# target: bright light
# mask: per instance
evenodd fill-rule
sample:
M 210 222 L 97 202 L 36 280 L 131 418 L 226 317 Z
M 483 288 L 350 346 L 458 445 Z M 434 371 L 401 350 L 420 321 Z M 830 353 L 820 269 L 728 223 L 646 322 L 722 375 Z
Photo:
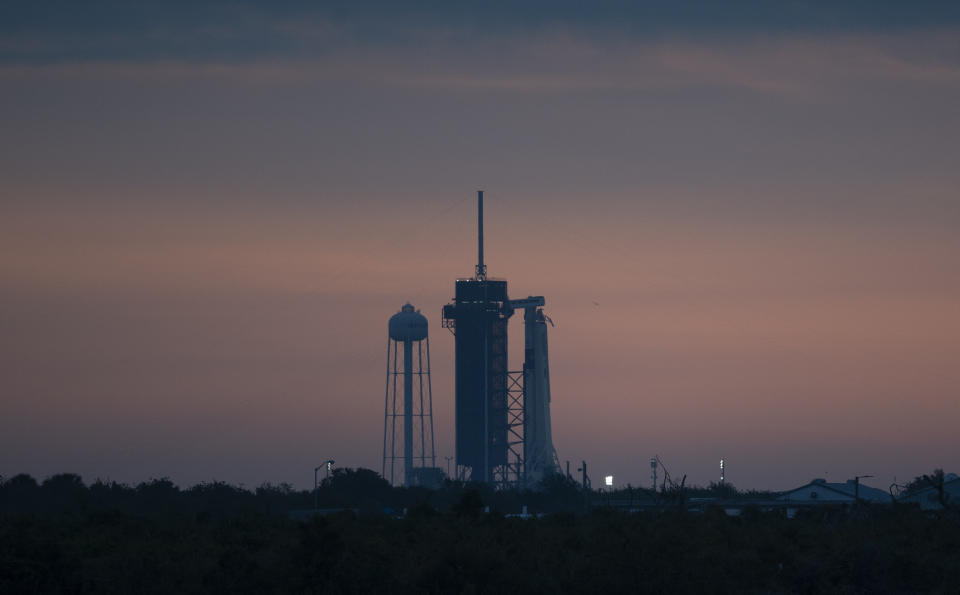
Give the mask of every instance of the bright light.
M 604 477 L 605 486 L 612 487 L 613 485 L 614 480 L 614 476 L 613 475 L 609 475 Z

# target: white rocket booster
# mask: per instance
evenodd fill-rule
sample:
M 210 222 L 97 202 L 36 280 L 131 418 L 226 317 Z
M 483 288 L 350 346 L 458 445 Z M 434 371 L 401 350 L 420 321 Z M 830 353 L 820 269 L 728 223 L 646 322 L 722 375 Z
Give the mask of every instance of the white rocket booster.
M 525 305 L 524 312 L 525 329 L 524 398 L 524 448 L 525 482 L 527 486 L 534 487 L 547 474 L 559 472 L 558 459 L 552 442 L 550 410 L 551 399 L 546 318 L 542 310 L 535 305 Z M 541 297 L 539 305 L 544 305 Z

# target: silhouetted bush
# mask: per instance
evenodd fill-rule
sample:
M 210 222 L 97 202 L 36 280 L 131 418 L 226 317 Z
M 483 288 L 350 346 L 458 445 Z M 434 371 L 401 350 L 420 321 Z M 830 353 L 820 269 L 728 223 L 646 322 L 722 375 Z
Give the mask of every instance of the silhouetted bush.
M 950 517 L 930 517 L 911 507 L 865 508 L 855 514 L 841 509 L 820 509 L 793 519 L 756 509 L 731 518 L 716 506 L 697 516 L 673 508 L 633 515 L 606 508 L 580 513 L 583 493 L 567 482 L 556 480 L 539 492 L 502 493 L 483 486 L 450 482 L 438 491 L 392 489 L 362 472 L 336 475 L 323 485 L 325 501 L 347 502 L 358 494 L 390 505 L 416 498 L 404 519 L 348 510 L 299 522 L 288 519 L 287 510 L 312 507 L 312 492 L 266 485 L 250 491 L 215 482 L 183 490 L 163 478 L 132 487 L 98 481 L 88 487 L 75 475 L 57 475 L 39 484 L 28 476 L 14 476 L 0 485 L 0 593 L 131 592 L 306 593 L 561 593 L 584 592 L 742 593 L 837 593 L 955 592 L 960 580 L 960 525 Z M 563 509 L 566 496 L 576 499 L 576 510 L 526 520 L 482 513 L 484 505 L 495 511 L 520 502 Z

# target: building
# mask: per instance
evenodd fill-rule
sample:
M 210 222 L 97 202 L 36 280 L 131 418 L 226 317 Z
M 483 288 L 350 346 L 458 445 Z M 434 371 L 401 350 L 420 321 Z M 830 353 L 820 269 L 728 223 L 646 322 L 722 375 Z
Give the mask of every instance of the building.
M 831 483 L 823 479 L 814 479 L 809 483 L 782 493 L 777 500 L 787 503 L 795 503 L 796 507 L 786 506 L 787 517 L 793 518 L 799 508 L 808 508 L 826 506 L 851 506 L 857 502 L 877 504 L 892 504 L 892 498 L 890 494 L 882 490 L 862 484 L 858 479 L 849 480 L 843 483 Z
M 873 503 L 889 503 L 893 500 L 890 494 L 882 490 L 868 486 L 855 479 L 840 483 L 831 483 L 823 479 L 814 479 L 809 483 L 781 494 L 779 500 L 808 504 L 827 503 L 853 503 L 858 500 Z

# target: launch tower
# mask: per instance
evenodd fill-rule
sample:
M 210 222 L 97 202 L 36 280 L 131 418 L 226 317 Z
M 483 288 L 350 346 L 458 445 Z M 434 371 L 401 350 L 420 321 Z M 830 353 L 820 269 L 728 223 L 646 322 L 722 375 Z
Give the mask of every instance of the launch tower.
M 478 191 L 478 261 L 473 278 L 456 279 L 454 301 L 443 308 L 443 325 L 455 334 L 455 410 L 457 479 L 486 482 L 502 487 L 534 486 L 545 474 L 559 469 L 551 438 L 549 407 L 550 395 L 545 316 L 542 310 L 545 301 L 541 295 L 518 300 L 509 300 L 506 280 L 487 278 L 484 260 L 483 215 L 483 191 Z M 508 321 L 517 309 L 523 309 L 525 317 L 525 356 L 522 371 L 510 371 L 508 367 Z

